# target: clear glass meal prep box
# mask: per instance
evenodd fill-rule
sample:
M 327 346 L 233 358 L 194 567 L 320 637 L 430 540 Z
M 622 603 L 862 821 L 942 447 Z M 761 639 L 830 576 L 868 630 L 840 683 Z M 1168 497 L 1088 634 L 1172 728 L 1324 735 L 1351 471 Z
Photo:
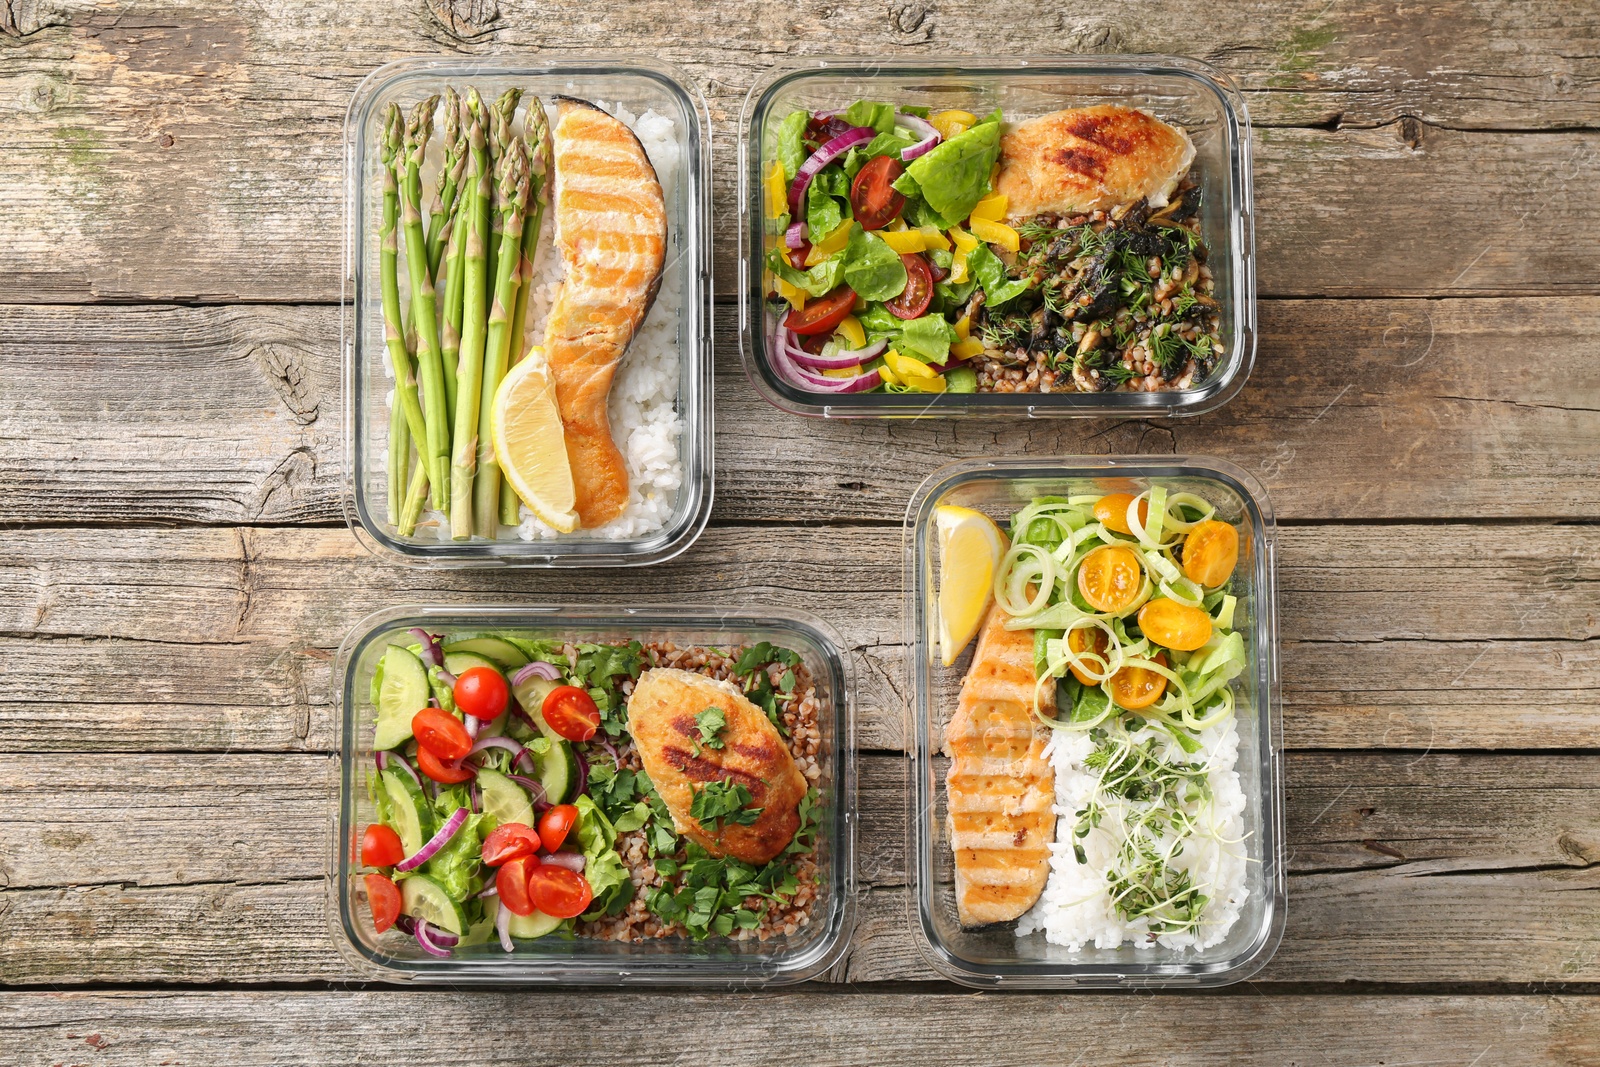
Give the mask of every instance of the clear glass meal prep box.
M 702 95 L 687 75 L 668 64 L 648 59 L 595 57 L 572 59 L 512 59 L 413 58 L 390 63 L 371 74 L 356 91 L 346 119 L 346 227 L 345 282 L 354 298 L 343 319 L 346 519 L 363 543 L 408 562 L 440 565 L 623 566 L 657 563 L 679 554 L 697 538 L 709 516 L 712 494 L 712 368 L 710 250 L 710 124 Z M 515 85 L 546 102 L 561 94 L 627 107 L 637 117 L 649 109 L 673 121 L 679 166 L 676 181 L 663 177 L 669 242 L 661 292 L 679 292 L 677 413 L 683 428 L 677 441 L 684 479 L 662 530 L 638 538 L 614 540 L 578 532 L 550 539 L 526 541 L 502 527 L 498 538 L 455 542 L 426 529 L 403 539 L 385 522 L 389 379 L 379 279 L 382 172 L 378 149 L 384 109 L 393 101 L 404 109 L 451 84 L 463 93 L 472 84 L 488 101 Z M 547 209 L 541 246 L 553 240 L 554 221 Z M 403 304 L 408 293 L 403 253 L 400 274 Z M 431 183 L 425 183 L 424 204 L 432 203 Z
M 924 954 L 938 972 L 956 982 L 980 988 L 1191 987 L 1224 985 L 1247 978 L 1267 963 L 1282 936 L 1286 900 L 1274 579 L 1274 520 L 1262 486 L 1242 469 L 1221 461 L 1190 457 L 1079 458 L 976 460 L 952 464 L 928 477 L 913 498 L 906 519 L 906 617 L 911 701 L 912 775 L 909 828 L 914 847 L 912 923 Z M 1036 496 L 1140 491 L 1156 483 L 1203 496 L 1217 508 L 1217 517 L 1238 526 L 1242 538 L 1232 592 L 1239 597 L 1235 625 L 1245 640 L 1249 668 L 1234 681 L 1240 746 L 1236 767 L 1246 799 L 1244 818 L 1248 898 L 1238 919 L 1223 942 L 1203 950 L 1123 946 L 1075 952 L 1047 943 L 1042 932 L 1019 938 L 1010 924 L 964 931 L 957 922 L 953 889 L 953 858 L 946 824 L 945 777 L 949 762 L 941 753 L 944 726 L 954 708 L 970 653 L 945 669 L 938 654 L 934 510 L 949 503 L 981 510 L 1003 525 Z
M 751 611 L 701 608 L 475 607 L 399 607 L 372 614 L 354 627 L 337 654 L 334 686 L 340 722 L 341 780 L 328 866 L 328 915 L 333 938 L 352 965 L 379 981 L 482 982 L 575 985 L 671 984 L 754 988 L 792 984 L 817 976 L 837 961 L 846 949 L 854 923 L 855 747 L 851 682 L 842 644 L 824 622 L 803 611 L 774 608 Z M 819 702 L 821 793 L 830 808 L 818 835 L 819 896 L 808 924 L 793 936 L 736 942 L 714 936 L 702 942 L 675 938 L 626 943 L 580 938 L 519 941 L 509 956 L 497 942 L 455 949 L 450 959 L 433 958 L 397 929 L 378 935 L 357 889 L 360 877 L 351 855 L 362 831 L 376 816 L 365 782 L 372 767 L 373 707 L 369 690 L 377 662 L 389 644 L 414 644 L 409 628 L 422 627 L 432 632 L 509 632 L 567 640 L 669 640 L 678 644 L 724 647 L 768 641 L 798 652 L 811 672 Z
M 1197 414 L 1220 407 L 1241 389 L 1254 362 L 1256 304 L 1249 120 L 1243 99 L 1226 75 L 1199 60 L 1166 56 L 1063 56 L 1018 58 L 953 57 L 943 62 L 845 58 L 811 59 L 778 68 L 751 89 L 742 114 L 739 151 L 740 293 L 741 352 L 747 376 L 761 395 L 776 406 L 794 413 L 832 417 L 979 415 L 1152 417 Z M 1199 216 L 1221 310 L 1220 335 L 1226 349 L 1210 377 L 1192 389 L 1157 392 L 1014 394 L 827 394 L 803 390 L 778 377 L 768 353 L 777 317 L 764 307 L 765 220 L 762 175 L 775 152 L 777 124 L 791 111 L 841 108 L 860 98 L 985 114 L 999 106 L 1009 122 L 1067 108 L 1113 103 L 1142 108 L 1188 131 L 1197 151 L 1192 170 L 1200 179 L 1203 197 Z

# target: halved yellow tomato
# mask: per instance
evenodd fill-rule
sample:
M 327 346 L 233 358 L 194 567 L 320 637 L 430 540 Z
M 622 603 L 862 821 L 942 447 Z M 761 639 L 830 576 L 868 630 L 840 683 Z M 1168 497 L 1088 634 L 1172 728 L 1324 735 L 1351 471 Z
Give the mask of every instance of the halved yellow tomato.
M 1111 698 L 1118 706 L 1130 710 L 1141 710 L 1154 704 L 1164 693 L 1167 683 L 1166 676 L 1142 667 L 1126 666 L 1115 672 L 1110 681 Z M 1165 655 L 1159 652 L 1150 660 L 1164 667 L 1168 664 Z
M 1190 530 L 1183 544 L 1182 555 L 1183 572 L 1192 580 L 1204 587 L 1216 588 L 1227 582 L 1236 567 L 1239 550 L 1239 535 L 1237 529 L 1228 523 L 1217 520 L 1207 520 L 1199 523 Z
M 1075 653 L 1091 652 L 1104 658 L 1108 646 L 1107 636 L 1104 631 L 1095 626 L 1073 628 L 1067 631 L 1068 648 Z M 1103 679 L 1090 677 L 1075 663 L 1069 663 L 1069 668 L 1074 677 L 1081 683 L 1087 686 L 1099 685 Z
M 1102 497 L 1093 504 L 1093 513 L 1096 519 L 1109 529 L 1124 534 L 1133 533 L 1126 520 L 1127 511 L 1134 499 L 1134 494 L 1126 493 L 1113 493 Z M 1142 525 L 1148 522 L 1148 499 L 1140 500 L 1139 511 L 1139 518 Z
M 1143 584 L 1143 571 L 1137 555 L 1132 549 L 1118 545 L 1106 545 L 1091 551 L 1081 562 L 1078 577 L 1078 588 L 1087 603 L 1099 611 L 1113 613 L 1130 609 L 1136 602 Z
M 1149 640 L 1164 647 L 1180 651 L 1191 651 L 1200 647 L 1211 637 L 1213 626 L 1211 617 L 1201 608 L 1189 606 L 1167 598 L 1159 598 L 1146 603 L 1140 610 L 1138 616 L 1140 629 Z

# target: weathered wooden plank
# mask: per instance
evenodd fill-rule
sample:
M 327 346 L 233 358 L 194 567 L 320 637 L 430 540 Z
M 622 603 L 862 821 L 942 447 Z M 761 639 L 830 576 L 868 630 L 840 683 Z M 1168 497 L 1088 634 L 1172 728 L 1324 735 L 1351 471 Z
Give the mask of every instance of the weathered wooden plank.
M 374 560 L 342 529 L 20 529 L 0 543 L 0 638 L 14 682 L 0 697 L 0 750 L 330 750 L 336 741 L 331 674 L 333 651 L 362 616 L 397 603 L 671 602 L 795 606 L 820 614 L 855 652 L 859 742 L 865 748 L 902 748 L 905 659 L 900 617 L 899 531 L 882 527 L 831 527 L 826 552 L 813 551 L 810 533 L 780 534 L 767 527 L 715 527 L 680 561 L 620 577 L 569 573 L 438 571 L 397 567 Z M 1287 527 L 1280 531 L 1280 624 L 1286 742 L 1292 747 L 1491 748 L 1588 747 L 1600 696 L 1593 588 L 1600 565 L 1600 544 L 1586 526 L 1364 526 Z
M 1264 302 L 1260 355 L 1249 385 L 1228 407 L 1207 417 L 1165 424 L 1134 421 L 799 421 L 759 401 L 739 368 L 734 313 L 723 308 L 717 316 L 717 521 L 897 520 L 916 486 L 943 461 L 974 456 L 1131 452 L 1217 455 L 1259 474 L 1283 519 L 1593 517 L 1600 514 L 1600 437 L 1592 431 L 1600 396 L 1600 297 L 1510 300 Z M 0 396 L 0 521 L 16 524 L 130 522 L 260 523 L 340 520 L 340 420 L 335 308 L 12 307 L 0 310 L 0 371 L 9 386 Z M 1485 353 L 1538 352 L 1539 359 L 1485 359 Z
M 846 1067 L 894 1062 L 997 1067 L 1077 1060 L 1112 1067 L 1222 1063 L 1245 1067 L 1311 1062 L 1338 1067 L 1416 1059 L 1443 1064 L 1493 1063 L 1500 1067 L 1577 1067 L 1600 1058 L 1600 1004 L 1582 996 L 1218 996 L 1201 1000 L 1179 995 L 1045 995 L 873 993 L 841 998 L 810 988 L 777 994 L 472 991 L 0 993 L 0 1032 L 20 1063 L 88 1063 L 116 1067 L 168 1063 L 346 1065 L 544 1062 L 618 1066 L 668 1061 L 682 1053 L 688 1018 L 698 1046 L 715 1050 L 718 1064 L 808 1067 L 819 1062 Z M 497 1025 L 462 1027 L 446 1049 L 439 1044 L 438 1019 L 493 1017 Z M 559 1008 L 561 1026 L 533 1025 L 529 1007 Z
M 1182 14 L 1150 0 L 1103 14 L 1008 12 L 974 1 L 875 7 L 724 2 L 714 43 L 669 0 L 603 8 L 573 3 L 436 6 L 426 14 L 381 6 L 354 20 L 330 0 L 303 0 L 262 12 L 202 0 L 146 17 L 105 3 L 60 4 L 28 17 L 39 26 L 9 47 L 17 58 L 0 91 L 12 104 L 12 149 L 0 163 L 0 246 L 10 249 L 16 299 L 54 301 L 114 299 L 329 300 L 338 295 L 342 152 L 339 131 L 350 94 L 368 69 L 412 53 L 581 55 L 599 40 L 620 55 L 633 51 L 681 63 L 708 91 L 718 168 L 718 286 L 732 292 L 732 167 L 742 98 L 775 58 L 844 51 L 872 57 L 1068 51 L 1174 52 L 1211 58 L 1240 79 L 1258 120 L 1271 124 L 1392 124 L 1378 132 L 1276 130 L 1260 137 L 1263 286 L 1276 293 L 1593 289 L 1593 242 L 1571 228 L 1589 226 L 1580 175 L 1592 165 L 1597 137 L 1564 129 L 1592 125 L 1600 89 L 1594 20 L 1574 20 L 1532 5 L 1500 2 L 1481 10 L 1396 11 L 1374 0 L 1331 7 L 1311 0 Z M 1499 132 L 1515 125 L 1555 130 L 1528 136 Z M 1490 126 L 1490 132 L 1458 134 L 1446 126 Z

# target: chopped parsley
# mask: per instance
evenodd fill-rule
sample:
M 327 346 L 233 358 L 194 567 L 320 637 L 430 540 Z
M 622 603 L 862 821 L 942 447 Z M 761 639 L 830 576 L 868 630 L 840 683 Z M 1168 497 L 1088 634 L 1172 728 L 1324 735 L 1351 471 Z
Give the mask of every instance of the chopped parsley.
M 750 807 L 754 797 L 747 787 L 729 780 L 708 782 L 701 789 L 693 789 L 693 798 L 689 814 L 703 825 L 720 830 L 728 823 L 748 826 L 756 822 L 764 811 L 764 807 Z
M 718 736 L 727 726 L 726 716 L 722 709 L 715 706 L 710 706 L 696 715 L 696 727 L 700 736 L 694 743 L 692 755 L 699 756 L 702 747 L 717 750 L 723 749 L 726 743 Z
M 798 682 L 795 670 L 803 662 L 797 652 L 763 641 L 744 650 L 734 662 L 733 672 L 740 679 L 748 699 L 762 709 L 775 727 L 786 737 L 787 733 L 778 711 L 779 696 L 791 697 Z M 773 686 L 769 669 L 775 663 L 787 668 L 780 676 L 777 689 Z

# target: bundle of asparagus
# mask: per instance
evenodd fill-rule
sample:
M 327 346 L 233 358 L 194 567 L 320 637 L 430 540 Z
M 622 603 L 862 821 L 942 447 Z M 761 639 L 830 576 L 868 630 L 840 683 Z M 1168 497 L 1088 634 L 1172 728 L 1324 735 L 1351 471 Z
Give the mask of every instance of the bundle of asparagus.
M 417 103 L 407 118 L 398 104 L 390 104 L 384 116 L 380 157 L 383 170 L 380 275 L 386 347 L 396 385 L 388 454 L 388 519 L 400 536 L 412 536 L 425 504 L 447 513 L 453 540 L 497 536 L 499 525 L 519 523 L 519 498 L 502 478 L 491 446 L 492 399 L 508 369 L 523 357 L 533 261 L 549 196 L 550 134 L 543 103 L 534 97 L 526 105 L 522 137 L 512 130 L 522 91 L 509 88 L 491 105 L 470 87 L 464 98 L 452 88 L 443 93 L 442 162 L 432 203 L 424 219 L 422 172 L 442 99 L 437 95 Z M 402 244 L 409 284 L 409 301 L 402 307 L 399 268 Z

